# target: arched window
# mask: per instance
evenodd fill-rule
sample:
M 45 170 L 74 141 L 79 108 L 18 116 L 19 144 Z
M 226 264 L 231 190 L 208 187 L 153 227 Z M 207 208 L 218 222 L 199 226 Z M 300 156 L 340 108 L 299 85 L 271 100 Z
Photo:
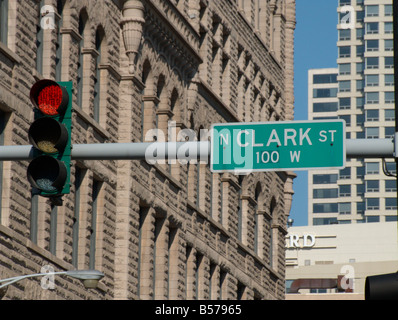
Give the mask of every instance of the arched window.
M 270 204 L 269 211 L 270 218 L 269 221 L 269 251 L 269 262 L 271 267 L 274 267 L 273 262 L 274 255 L 274 251 L 277 250 L 277 244 L 275 243 L 275 239 L 276 235 L 274 235 L 274 228 L 272 227 L 273 223 L 274 216 L 274 212 L 277 205 L 276 199 L 273 197 Z M 276 228 L 275 231 L 277 230 Z
M 141 133 L 142 141 L 152 141 L 152 137 L 146 137 L 148 131 L 155 128 L 155 118 L 156 120 L 155 110 L 158 103 L 158 99 L 156 93 L 155 81 L 153 77 L 152 68 L 149 61 L 147 59 L 143 65 L 142 81 L 144 85 L 144 88 L 142 94 L 141 122 Z
M 55 80 L 57 81 L 61 81 L 62 63 L 62 36 L 61 29 L 63 25 L 63 13 L 65 4 L 65 0 L 57 0 L 57 11 L 60 18 L 59 17 L 57 32 L 56 54 L 55 63 L 56 63 L 55 70 Z
M 41 0 L 38 7 L 37 13 L 36 34 L 36 69 L 39 74 L 43 74 L 43 53 L 44 31 L 41 25 L 42 21 L 42 16 L 41 9 L 44 5 L 44 0 Z M 0 22 L 2 19 L 2 17 L 0 17 Z
M 84 41 L 85 35 L 85 31 L 87 23 L 88 18 L 87 13 L 83 10 L 79 16 L 79 20 L 78 31 L 81 38 L 79 44 L 79 57 L 77 69 L 77 103 L 79 107 L 82 107 L 83 87 L 83 80 L 84 68 L 83 70 L 84 60 L 83 49 L 85 44 Z
M 1 42 L 6 45 L 7 45 L 8 31 L 8 0 L 0 0 L 0 42 Z
M 262 192 L 260 183 L 259 182 L 256 186 L 255 193 L 255 200 L 256 204 L 254 214 L 254 252 L 258 255 L 259 255 L 260 247 L 260 243 L 259 239 L 260 235 L 260 225 L 259 212 L 261 208 L 261 204 L 259 203 L 260 199 L 261 192 Z
M 96 31 L 95 42 L 95 48 L 98 54 L 95 59 L 95 63 L 94 86 L 94 105 L 93 116 L 95 121 L 99 122 L 100 118 L 100 108 L 101 86 L 101 72 L 100 65 L 103 59 L 104 41 L 105 35 L 103 30 L 100 26 Z

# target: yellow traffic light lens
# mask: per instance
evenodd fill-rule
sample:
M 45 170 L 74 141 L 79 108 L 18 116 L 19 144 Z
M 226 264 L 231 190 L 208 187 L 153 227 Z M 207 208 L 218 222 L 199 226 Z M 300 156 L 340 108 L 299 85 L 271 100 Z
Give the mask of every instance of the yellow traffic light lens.
M 28 135 L 30 141 L 34 147 L 47 154 L 54 154 L 59 152 L 66 146 L 69 135 L 65 126 L 53 118 L 49 117 L 44 117 L 36 120 L 31 126 L 29 130 Z

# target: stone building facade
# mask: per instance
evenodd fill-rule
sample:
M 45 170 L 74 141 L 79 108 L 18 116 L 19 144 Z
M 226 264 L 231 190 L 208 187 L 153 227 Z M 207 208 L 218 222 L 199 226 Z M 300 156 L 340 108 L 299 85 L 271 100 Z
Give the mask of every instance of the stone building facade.
M 30 87 L 40 78 L 73 82 L 73 124 L 72 143 L 114 143 L 207 138 L 199 136 L 214 123 L 293 120 L 293 61 L 295 18 L 295 0 L 232 1 L 184 0 L 0 0 L 0 137 L 2 145 L 28 145 L 27 131 L 33 119 L 33 109 L 29 97 Z M 49 199 L 32 195 L 26 176 L 27 161 L 5 161 L 0 163 L 0 279 L 39 272 L 43 266 L 51 266 L 56 271 L 79 269 L 97 269 L 105 274 L 97 289 L 85 289 L 79 281 L 66 277 L 56 277 L 55 289 L 44 290 L 39 279 L 25 280 L 8 287 L 3 299 L 284 299 L 286 222 L 290 209 L 294 174 L 290 172 L 255 173 L 244 176 L 211 173 L 208 164 L 201 162 L 182 163 L 170 161 L 151 164 L 143 160 L 74 160 L 71 169 L 71 193 L 63 198 L 63 206 L 54 206 Z

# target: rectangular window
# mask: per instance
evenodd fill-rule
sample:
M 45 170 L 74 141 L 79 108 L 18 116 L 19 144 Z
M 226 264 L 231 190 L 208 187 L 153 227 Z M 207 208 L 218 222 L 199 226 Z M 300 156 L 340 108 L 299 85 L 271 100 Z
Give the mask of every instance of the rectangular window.
M 366 163 L 366 174 L 379 174 L 379 163 L 369 162 L 370 163 Z
M 365 208 L 365 202 L 358 202 L 357 205 L 357 214 L 364 214 Z
M 101 182 L 97 180 L 93 179 L 92 192 L 92 208 L 91 223 L 89 239 L 90 243 L 89 258 L 89 268 L 91 269 L 95 269 L 95 261 L 96 249 L 97 221 L 98 207 L 100 188 L 101 190 Z
M 385 77 L 385 86 L 394 86 L 394 75 L 392 74 L 386 74 Z
M 366 138 L 369 139 L 378 139 L 379 137 L 379 128 L 375 127 L 369 127 L 371 128 L 366 128 Z
M 387 51 L 393 51 L 393 40 L 389 39 L 385 39 L 387 40 L 384 40 L 384 50 Z
M 332 184 L 337 182 L 338 175 L 336 174 L 326 174 L 324 175 L 313 175 L 313 184 Z
M 365 190 L 365 184 L 358 184 L 357 187 L 357 196 L 364 196 Z
M 366 182 L 366 192 L 379 192 L 379 180 L 369 180 L 367 181 Z
M 346 110 L 351 108 L 351 98 L 340 98 L 339 101 L 339 110 Z
M 362 80 L 356 80 L 356 91 L 358 92 L 362 92 L 365 86 L 365 80 L 361 79 Z
M 365 64 L 363 62 L 359 62 L 357 63 L 356 64 L 356 72 L 357 74 L 361 74 L 364 73 L 365 68 Z
M 366 75 L 366 86 L 371 87 L 380 85 L 379 84 L 379 75 Z
M 337 213 L 338 211 L 338 204 L 336 203 L 325 203 L 323 204 L 313 204 L 313 213 Z
M 377 17 L 379 14 L 379 6 L 377 5 L 367 5 L 366 8 L 366 17 Z
M 366 121 L 372 121 L 370 122 L 379 121 L 379 110 L 366 110 Z
M 337 119 L 341 119 L 345 121 L 346 123 L 346 125 L 347 127 L 351 125 L 351 115 L 342 115 L 337 117 L 339 118 Z M 349 140 L 349 135 L 348 137 L 349 132 L 347 132 L 347 137 Z
M 79 237 L 80 215 L 80 204 L 81 186 L 83 178 L 83 170 L 76 166 L 75 173 L 75 178 L 74 187 L 75 191 L 74 208 L 74 214 L 72 230 L 72 265 L 77 268 L 78 265 L 78 257 Z
M 384 33 L 387 34 L 392 34 L 393 32 L 393 23 L 391 22 L 385 22 L 384 25 Z
M 339 0 L 339 5 L 342 6 L 350 5 L 351 4 L 351 0 Z
M 378 198 L 367 198 L 366 201 L 366 209 L 369 210 L 379 210 L 380 208 L 380 199 Z
M 339 179 L 350 179 L 351 177 L 351 169 L 352 168 L 349 167 L 345 168 L 339 171 Z
M 339 74 L 342 75 L 347 75 L 351 74 L 351 64 L 349 63 L 343 63 L 345 64 L 340 64 L 339 67 Z
M 369 34 L 378 34 L 379 32 L 379 23 L 377 22 L 369 22 L 371 23 L 366 23 L 366 33 Z
M 385 5 L 384 8 L 384 15 L 387 16 L 393 16 L 393 6 L 391 5 Z
M 340 29 L 339 32 L 339 40 L 341 41 L 350 40 L 351 38 L 351 29 Z
M 356 115 L 356 122 L 357 126 L 363 126 L 365 121 L 365 116 L 362 114 L 358 115 Z
M 363 40 L 364 38 L 364 33 L 365 31 L 364 30 L 366 29 L 362 28 L 357 28 L 356 31 L 356 39 L 359 40 Z
M 385 204 L 386 210 L 397 210 L 397 198 L 386 198 L 385 200 Z
M 395 99 L 395 95 L 394 92 L 386 92 L 384 93 L 385 97 L 385 102 L 386 104 L 390 104 L 394 103 Z
M 393 69 L 394 67 L 394 58 L 392 57 L 385 57 L 385 68 L 388 69 Z
M 326 102 L 324 103 L 314 103 L 313 106 L 313 112 L 333 112 L 337 111 L 338 107 L 338 103 L 336 102 Z
M 340 81 L 339 84 L 339 92 L 350 92 L 351 90 L 351 81 Z
M 56 251 L 57 233 L 57 217 L 58 207 L 54 205 L 51 205 L 50 222 L 50 232 L 49 247 L 49 251 L 52 253 L 50 254 L 56 255 Z
M 378 69 L 379 67 L 379 58 L 377 57 L 370 57 L 366 58 L 366 68 L 369 69 Z
M 395 127 L 385 127 L 384 130 L 385 131 L 384 135 L 385 139 L 393 139 L 395 135 Z
M 322 98 L 337 97 L 338 88 L 331 88 L 329 89 L 314 89 L 313 92 L 313 97 L 316 98 Z
M 351 185 L 340 185 L 339 188 L 339 197 L 347 197 L 351 196 Z
M 333 83 L 337 83 L 337 74 L 318 74 L 313 76 L 313 83 L 316 84 L 324 84 Z
M 385 110 L 385 121 L 395 121 L 395 110 L 394 110 L 388 109 L 390 110 Z
M 343 47 L 339 47 L 339 58 L 347 58 L 351 56 L 351 47 L 349 46 L 341 46 Z
M 397 190 L 397 184 L 396 180 L 386 180 L 385 183 L 385 191 L 388 192 L 396 192 Z
M 369 104 L 378 104 L 379 102 L 379 92 L 367 92 L 366 95 L 366 103 Z
M 357 11 L 356 14 L 356 21 L 360 23 L 362 23 L 364 20 L 365 13 L 362 9 L 361 11 Z
M 345 215 L 350 214 L 351 214 L 351 203 L 340 203 L 339 206 L 339 214 Z
M 336 198 L 337 198 L 338 194 L 338 189 L 333 188 L 331 189 L 314 189 L 313 192 L 313 198 L 316 199 Z

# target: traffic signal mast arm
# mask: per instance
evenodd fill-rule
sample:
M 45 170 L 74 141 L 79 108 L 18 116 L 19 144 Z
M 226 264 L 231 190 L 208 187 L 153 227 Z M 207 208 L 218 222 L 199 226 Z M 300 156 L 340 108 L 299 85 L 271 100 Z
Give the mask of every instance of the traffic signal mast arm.
M 206 141 L 198 142 L 168 142 L 164 143 L 160 142 L 130 143 L 81 144 L 72 145 L 71 157 L 74 160 L 154 160 L 167 159 L 171 157 L 174 159 L 181 159 L 185 157 L 187 160 L 196 159 L 206 159 L 210 154 L 210 142 Z M 389 139 L 346 139 L 346 158 L 395 158 L 395 152 L 394 141 Z M 24 146 L 0 146 L 0 161 L 20 161 L 33 159 L 33 155 L 34 151 L 32 146 L 28 145 Z M 154 156 L 153 150 L 158 151 Z

